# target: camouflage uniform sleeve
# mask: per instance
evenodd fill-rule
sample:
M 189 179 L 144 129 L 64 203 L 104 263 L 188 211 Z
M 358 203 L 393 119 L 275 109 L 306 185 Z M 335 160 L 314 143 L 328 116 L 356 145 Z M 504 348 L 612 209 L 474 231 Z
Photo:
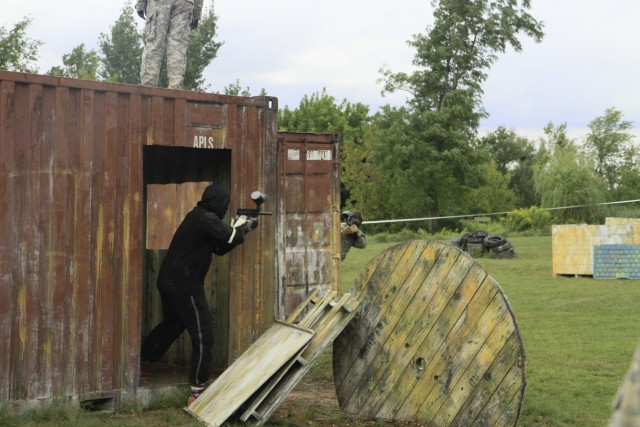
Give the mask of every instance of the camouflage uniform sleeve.
M 360 231 L 358 231 L 355 240 L 353 244 L 353 247 L 360 249 L 365 249 L 367 244 L 366 235 Z
M 203 5 L 203 0 L 195 0 L 194 4 L 193 19 L 199 21 L 200 21 L 202 13 Z

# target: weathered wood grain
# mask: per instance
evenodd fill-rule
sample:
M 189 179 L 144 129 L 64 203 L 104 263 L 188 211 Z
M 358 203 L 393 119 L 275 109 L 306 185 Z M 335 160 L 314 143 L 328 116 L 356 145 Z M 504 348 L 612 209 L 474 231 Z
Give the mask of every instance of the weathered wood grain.
M 423 323 L 433 316 L 433 325 L 428 329 L 426 323 L 424 328 L 416 330 L 414 336 L 414 343 L 411 347 L 405 346 L 406 350 L 403 355 L 392 367 L 394 371 L 391 384 L 395 390 L 405 390 L 407 393 L 390 393 L 383 387 L 379 388 L 380 392 L 376 400 L 372 401 L 371 413 L 384 418 L 392 418 L 406 399 L 409 393 L 425 373 L 429 363 L 435 358 L 442 347 L 454 332 L 454 336 L 465 324 L 464 320 L 468 319 L 473 323 L 478 315 L 475 311 L 467 312 L 468 300 L 464 296 L 475 296 L 479 299 L 491 298 L 496 294 L 490 286 L 481 287 L 482 292 L 478 294 L 476 280 L 486 280 L 486 274 L 476 265 L 449 300 L 449 304 L 444 309 L 436 311 L 437 306 L 429 306 L 423 311 L 428 316 Z
M 413 277 L 423 277 L 434 264 L 424 261 L 429 259 L 431 254 L 431 246 L 419 251 L 414 243 L 407 246 L 398 246 L 390 249 L 389 261 L 380 265 L 371 277 L 366 286 L 366 292 L 357 292 L 362 297 L 360 305 L 360 320 L 345 338 L 350 344 L 346 347 L 341 347 L 341 353 L 337 359 L 347 359 L 353 363 L 345 365 L 346 372 L 337 374 L 349 379 L 345 382 L 341 382 L 337 390 L 339 398 L 344 397 L 348 400 L 356 386 L 367 372 L 369 368 L 370 359 L 375 357 L 380 348 L 380 344 L 385 340 L 377 338 L 381 335 L 385 336 L 385 325 L 382 320 L 389 309 L 393 309 L 399 289 L 404 294 L 411 291 L 410 286 L 405 287 L 400 286 Z
M 324 304 L 322 315 L 308 313 L 299 324 L 306 324 L 315 331 L 315 335 L 300 355 L 298 359 L 305 363 L 295 363 L 282 374 L 271 378 L 265 388 L 269 392 L 262 394 L 257 398 L 252 397 L 249 401 L 250 409 L 240 418 L 244 421 L 254 420 L 256 425 L 263 425 L 313 365 L 319 356 L 352 319 L 355 312 L 352 308 L 357 308 L 357 302 L 352 299 L 351 294 L 345 293 L 339 301 L 331 300 L 329 304 Z
M 475 387 L 462 405 L 457 402 L 443 406 L 434 419 L 434 423 L 440 425 L 462 425 L 471 420 L 477 420 L 479 425 L 483 421 L 480 415 L 486 407 L 491 408 L 495 406 L 505 407 L 512 398 L 523 390 L 523 373 L 521 355 L 521 343 L 516 334 L 512 335 L 484 375 L 481 380 L 487 383 L 480 387 Z M 454 398 L 460 396 L 454 394 Z
M 314 332 L 276 321 L 260 338 L 207 388 L 199 398 L 185 410 L 210 426 L 215 427 L 222 425 L 226 420 L 264 384 L 293 358 L 295 359 L 314 336 Z
M 471 264 L 463 258 L 461 267 L 455 269 L 450 267 L 458 261 L 460 252 L 453 250 L 446 254 L 442 254 L 439 259 L 443 261 L 438 263 L 426 275 L 420 274 L 420 270 L 416 271 L 407 285 L 401 287 L 411 289 L 411 299 L 405 310 L 400 311 L 390 310 L 391 314 L 398 317 L 383 320 L 379 323 L 385 326 L 374 346 L 380 347 L 374 358 L 363 360 L 360 365 L 365 374 L 360 385 L 356 387 L 356 393 L 352 394 L 350 399 L 354 407 L 377 407 L 383 401 L 389 387 L 394 385 L 393 379 L 397 378 L 399 371 L 398 367 L 404 368 L 412 359 L 406 360 L 407 364 L 402 365 L 394 361 L 399 352 L 405 355 L 418 347 L 421 340 L 414 341 L 414 338 L 422 336 L 432 323 L 432 319 L 436 319 L 444 304 L 460 283 L 459 278 L 451 280 L 448 276 L 455 276 L 458 271 L 465 276 Z M 442 284 L 442 287 L 424 286 L 425 281 L 433 280 Z M 394 305 L 404 307 L 403 301 L 394 301 Z M 425 301 L 432 301 L 425 310 Z M 359 404 L 364 401 L 364 405 Z
M 448 245 L 425 241 L 411 241 L 389 248 L 370 263 L 356 279 L 351 290 L 360 301 L 358 313 L 351 323 L 334 342 L 334 377 L 339 404 L 344 411 L 364 418 L 423 422 L 435 426 L 466 425 L 516 425 L 524 392 L 524 351 L 514 315 L 500 287 L 470 256 Z

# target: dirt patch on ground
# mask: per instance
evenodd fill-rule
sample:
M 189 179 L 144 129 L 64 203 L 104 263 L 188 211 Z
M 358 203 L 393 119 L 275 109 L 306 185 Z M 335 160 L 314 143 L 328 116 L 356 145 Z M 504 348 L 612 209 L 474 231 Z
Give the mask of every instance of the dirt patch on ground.
M 274 413 L 270 420 L 269 425 L 278 426 L 288 425 L 293 426 L 399 426 L 421 426 L 422 424 L 414 423 L 373 420 L 363 420 L 345 413 L 340 410 L 333 382 L 321 381 L 313 381 L 303 378 Z

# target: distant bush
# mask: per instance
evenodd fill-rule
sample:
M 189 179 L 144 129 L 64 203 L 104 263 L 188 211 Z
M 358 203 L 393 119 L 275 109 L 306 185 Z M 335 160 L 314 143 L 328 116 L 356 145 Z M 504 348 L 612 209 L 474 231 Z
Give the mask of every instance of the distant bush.
M 505 229 L 516 232 L 535 231 L 545 233 L 549 233 L 553 224 L 553 217 L 550 212 L 535 206 L 533 206 L 527 209 L 520 209 L 510 212 L 506 217 L 504 221 Z
M 479 222 L 471 220 L 462 220 L 461 223 L 463 227 L 462 233 L 467 232 L 471 232 L 471 233 L 482 230 L 487 232 L 492 235 L 505 235 L 505 228 L 503 224 L 499 222 L 492 221 L 488 223 Z

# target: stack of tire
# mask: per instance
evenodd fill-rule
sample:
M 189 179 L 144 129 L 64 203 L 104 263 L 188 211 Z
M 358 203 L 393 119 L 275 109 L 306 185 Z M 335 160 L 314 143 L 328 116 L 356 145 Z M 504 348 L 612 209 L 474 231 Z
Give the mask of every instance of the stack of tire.
M 482 256 L 490 251 L 495 258 L 512 258 L 516 256 L 514 248 L 503 236 L 497 235 L 490 235 L 487 231 L 479 230 L 478 231 L 465 233 L 461 236 L 450 239 L 449 244 L 457 247 L 473 256 Z

